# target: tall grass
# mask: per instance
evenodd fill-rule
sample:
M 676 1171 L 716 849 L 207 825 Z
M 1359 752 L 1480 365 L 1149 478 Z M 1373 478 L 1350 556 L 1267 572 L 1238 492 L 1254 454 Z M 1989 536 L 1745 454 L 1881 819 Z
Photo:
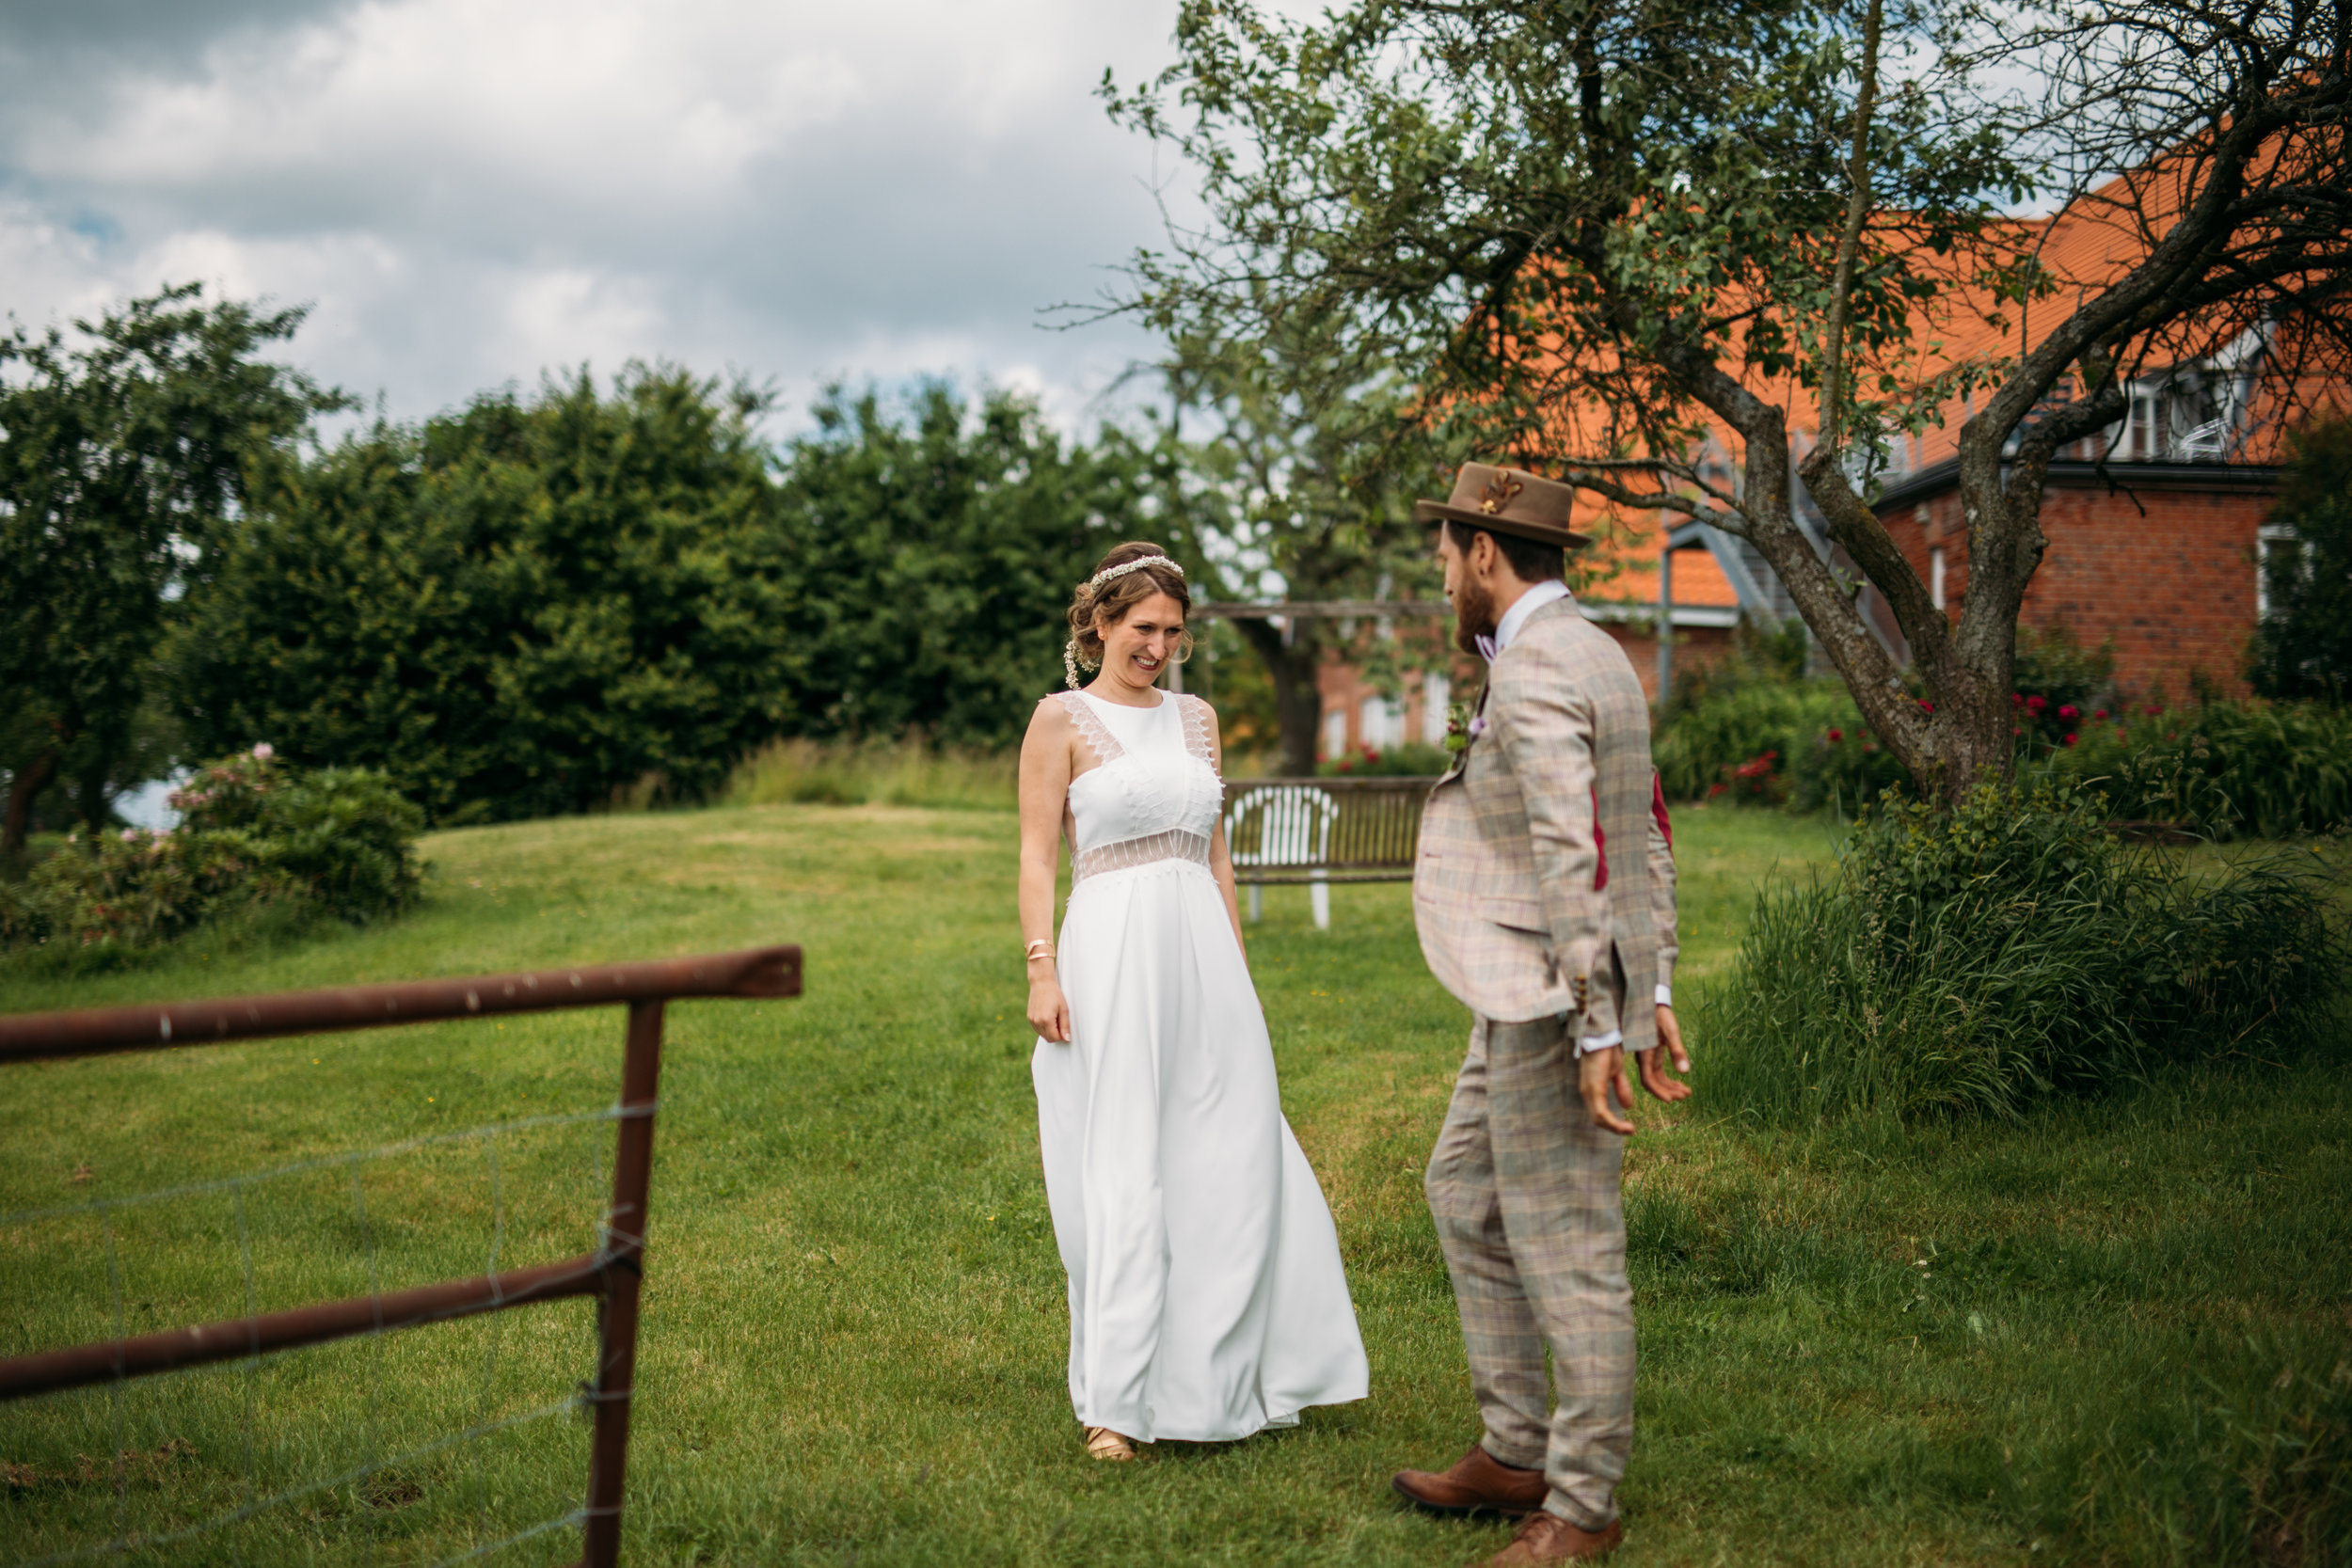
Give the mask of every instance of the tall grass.
M 2323 1035 L 2341 987 L 2344 954 L 2327 863 L 2310 849 L 2280 849 L 2220 863 L 2122 844 L 2105 832 L 2102 798 L 2044 788 L 2029 792 L 1986 786 L 1948 816 L 1915 802 L 1892 801 L 1864 816 L 1839 866 L 1826 878 L 1760 893 L 1734 975 L 1703 1003 L 1704 1033 L 1717 1044 L 1713 1085 L 1770 1120 L 1851 1116 L 2014 1115 L 2039 1093 L 2089 1091 L 2181 1057 L 2296 1052 Z
M 854 804 L 1009 809 L 1017 803 L 1017 752 L 936 748 L 912 736 L 893 741 L 777 739 L 739 764 L 722 791 L 719 803 L 737 806 L 785 804 Z
M 2211 702 L 2189 709 L 2119 714 L 2113 720 L 2086 721 L 2067 743 L 2028 767 L 2057 781 L 2093 783 L 2107 795 L 2114 814 L 2120 817 L 2184 824 L 2207 836 L 2278 838 L 2352 826 L 2352 709 L 2314 703 Z

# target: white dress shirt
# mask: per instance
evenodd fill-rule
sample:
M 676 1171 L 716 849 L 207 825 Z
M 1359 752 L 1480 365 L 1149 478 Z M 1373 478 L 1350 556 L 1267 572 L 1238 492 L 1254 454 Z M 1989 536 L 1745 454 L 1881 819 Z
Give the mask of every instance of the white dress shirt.
M 1508 647 L 1534 611 L 1545 605 L 1572 596 L 1563 581 L 1555 578 L 1535 583 L 1524 591 L 1520 596 L 1500 618 L 1494 639 L 1498 651 Z

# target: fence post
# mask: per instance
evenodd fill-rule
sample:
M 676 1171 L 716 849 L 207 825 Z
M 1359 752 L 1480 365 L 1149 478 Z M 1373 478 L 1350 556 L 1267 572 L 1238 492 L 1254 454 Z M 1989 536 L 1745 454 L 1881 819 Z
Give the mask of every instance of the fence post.
M 607 1223 L 598 1322 L 598 1366 L 583 1543 L 582 1568 L 614 1568 L 618 1558 L 640 1302 L 664 1005 L 656 999 L 629 1004 L 611 1208 Z

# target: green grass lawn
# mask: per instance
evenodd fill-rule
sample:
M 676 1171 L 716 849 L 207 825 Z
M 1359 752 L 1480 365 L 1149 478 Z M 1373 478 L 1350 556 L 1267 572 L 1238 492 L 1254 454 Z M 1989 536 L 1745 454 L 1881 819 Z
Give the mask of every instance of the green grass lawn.
M 1450 1464 L 1477 1433 L 1449 1291 L 1418 1185 L 1468 1022 L 1422 968 L 1403 887 L 1338 888 L 1330 933 L 1311 929 L 1304 890 L 1272 890 L 1251 941 L 1293 1122 L 1331 1198 L 1373 1368 L 1373 1397 L 1236 1446 L 1161 1445 L 1129 1467 L 1085 1460 L 1065 1392 L 1065 1302 L 1036 1156 L 1009 813 L 784 806 L 554 821 L 437 835 L 427 904 L 405 922 L 272 951 L 191 943 L 157 968 L 73 981 L 0 977 L 0 1011 L 649 957 L 791 940 L 808 951 L 804 999 L 675 1006 L 662 1092 L 628 1526 L 632 1563 L 1459 1564 L 1500 1546 L 1504 1529 L 1413 1516 L 1387 1490 L 1393 1468 Z M 2352 1353 L 2352 1093 L 2324 1064 L 2213 1072 L 1997 1127 L 1764 1133 L 1708 1096 L 1702 1037 L 1700 1094 L 1676 1117 L 1644 1104 L 1626 1186 L 1643 1358 L 1626 1563 L 2195 1561 L 2203 1474 L 2278 1379 Z M 68 1211 L 0 1224 L 0 1354 L 469 1272 L 584 1249 L 602 1202 L 608 1122 L 550 1124 L 353 1165 L 332 1156 L 501 1122 L 601 1110 L 615 1089 L 621 1016 L 611 1010 L 0 1069 L 0 1214 Z M 560 1406 L 589 1369 L 590 1307 L 575 1303 L 0 1408 L 0 1560 L 24 1560 L 293 1496 L 222 1531 L 129 1555 L 149 1562 L 437 1562 L 571 1508 L 585 1474 L 585 1426 L 562 1410 L 448 1447 L 451 1436 Z M 1682 816 L 1686 994 L 1725 976 L 1757 879 L 1830 854 L 1821 824 L 1722 810 Z M 74 1205 L 322 1161 L 294 1174 L 93 1214 Z M 576 1538 L 558 1529 L 485 1557 L 490 1563 L 568 1561 Z M 358 1481 L 301 1491 L 353 1469 L 414 1454 Z

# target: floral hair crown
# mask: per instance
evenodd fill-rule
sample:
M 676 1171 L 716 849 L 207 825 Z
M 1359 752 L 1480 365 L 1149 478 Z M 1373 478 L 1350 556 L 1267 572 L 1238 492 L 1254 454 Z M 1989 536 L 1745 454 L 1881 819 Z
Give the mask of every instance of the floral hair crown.
M 1167 567 L 1183 579 L 1184 574 L 1180 564 L 1165 555 L 1142 557 L 1098 572 L 1081 586 L 1087 590 L 1093 590 L 1128 574 L 1154 565 Z M 1077 641 L 1073 636 L 1066 644 L 1064 657 L 1067 688 L 1073 690 L 1080 688 L 1078 673 L 1081 661 Z M 1091 669 L 1097 666 L 1089 659 L 1085 667 Z
M 1185 576 L 1180 564 L 1165 555 L 1144 557 L 1098 572 L 1085 585 L 1089 588 L 1097 588 L 1119 578 L 1147 567 L 1155 565 L 1164 566 L 1172 571 L 1181 578 Z

